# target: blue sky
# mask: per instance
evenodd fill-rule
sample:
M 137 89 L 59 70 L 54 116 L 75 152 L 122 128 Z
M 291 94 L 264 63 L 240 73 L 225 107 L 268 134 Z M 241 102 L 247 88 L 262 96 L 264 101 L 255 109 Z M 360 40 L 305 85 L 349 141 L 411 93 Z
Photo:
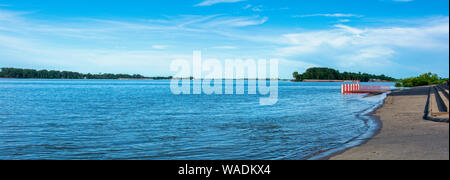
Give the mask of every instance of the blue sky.
M 11 67 L 65 70 L 96 73 L 138 73 L 150 76 L 159 75 L 173 75 L 169 67 L 171 61 L 177 59 L 192 59 L 192 50 L 201 50 L 205 58 L 215 58 L 219 59 L 236 58 L 276 58 L 280 60 L 280 78 L 290 78 L 293 71 L 301 72 L 310 67 L 330 67 L 345 71 L 384 74 L 400 78 L 414 76 L 421 73 L 433 72 L 448 78 L 449 72 L 449 0 L 340 0 L 163 0 L 129 0 L 125 1 L 111 0 L 66 0 L 41 0 L 37 2 L 26 0 L 0 0 L 0 67 Z

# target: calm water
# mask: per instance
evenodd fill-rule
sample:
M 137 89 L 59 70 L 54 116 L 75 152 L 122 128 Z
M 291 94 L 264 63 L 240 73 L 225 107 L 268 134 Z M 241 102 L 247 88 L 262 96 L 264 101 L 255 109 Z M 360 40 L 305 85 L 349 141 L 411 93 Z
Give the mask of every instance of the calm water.
M 305 159 L 322 151 L 354 145 L 361 139 L 366 138 L 367 132 L 375 127 L 375 123 L 367 118 L 360 116 L 362 112 L 371 110 L 381 102 L 382 97 L 363 98 L 359 95 L 340 95 L 340 83 L 303 83 L 279 82 L 279 102 L 273 106 L 259 106 L 259 95 L 173 95 L 170 90 L 169 81 L 127 81 L 105 80 L 26 80 L 0 79 L 0 159 L 181 159 L 241 159 Z

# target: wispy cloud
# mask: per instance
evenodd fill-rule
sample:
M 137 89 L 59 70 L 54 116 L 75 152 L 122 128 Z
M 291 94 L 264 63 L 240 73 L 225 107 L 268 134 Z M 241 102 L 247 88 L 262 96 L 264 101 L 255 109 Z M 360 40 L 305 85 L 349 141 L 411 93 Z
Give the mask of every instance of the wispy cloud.
M 243 28 L 249 26 L 254 26 L 264 24 L 269 19 L 266 17 L 252 16 L 243 16 L 237 17 L 221 15 L 184 15 L 169 17 L 166 19 L 152 19 L 146 20 L 124 21 L 101 19 L 83 19 L 59 21 L 46 21 L 40 20 L 39 21 L 23 17 L 24 13 L 0 10 L 0 30 L 24 34 L 31 34 L 38 38 L 50 36 L 83 39 L 101 39 L 105 40 L 121 38 L 129 35 L 130 32 L 150 32 L 164 35 L 169 32 L 187 35 L 190 33 L 198 33 L 215 34 L 219 33 L 223 35 L 228 33 L 220 33 L 221 29 L 229 32 L 236 28 Z M 147 36 L 147 34 L 143 33 L 142 36 Z
M 339 28 L 349 33 L 353 34 L 358 37 L 362 36 L 360 35 L 362 34 L 367 31 L 368 30 L 366 30 L 355 28 L 348 26 L 340 24 L 336 24 L 338 25 L 333 26 Z
M 254 6 L 251 10 L 255 12 L 262 12 L 263 10 L 263 6 L 261 5 L 257 5 L 259 6 Z
M 263 12 L 274 11 L 284 11 L 289 10 L 291 9 L 287 7 L 277 8 L 269 8 L 266 6 L 261 5 L 257 5 L 247 4 L 247 5 L 242 8 L 242 9 L 246 10 L 250 10 L 254 12 L 261 12 L 265 11 Z
M 250 26 L 259 25 L 263 24 L 268 21 L 268 17 L 264 17 L 260 18 L 256 16 L 257 17 L 244 17 L 224 18 L 218 18 L 213 21 L 206 22 L 204 25 L 208 27 L 214 27 L 226 25 L 226 26 L 237 27 L 241 27 Z
M 299 15 L 295 15 L 294 17 L 298 18 L 315 17 L 336 17 L 340 18 L 345 17 L 343 18 L 348 17 L 363 17 L 362 15 L 350 14 L 334 13 L 336 14 L 315 14 Z
M 164 45 L 153 45 L 152 48 L 155 49 L 160 49 L 160 50 L 168 48 L 168 46 Z
M 204 0 L 204 1 L 200 3 L 195 5 L 196 6 L 210 6 L 221 3 L 235 3 L 245 1 L 247 0 Z
M 190 59 L 192 50 L 211 47 L 218 50 L 234 49 L 239 50 L 234 46 L 220 46 L 212 47 L 214 43 L 221 42 L 231 44 L 236 41 L 247 41 L 260 38 L 239 33 L 244 27 L 264 24 L 268 18 L 256 16 L 243 16 L 237 17 L 222 15 L 184 15 L 168 17 L 164 19 L 134 20 L 127 21 L 103 19 L 72 19 L 52 20 L 34 19 L 21 13 L 0 10 L 0 58 L 1 65 L 32 68 L 46 68 L 79 71 L 84 72 L 97 72 L 96 67 L 102 67 L 102 72 L 118 72 L 141 73 L 147 75 L 167 75 L 170 61 L 179 58 Z
M 214 46 L 216 47 L 212 47 L 212 49 L 237 49 L 237 47 L 235 46 Z
M 336 22 L 340 23 L 344 23 L 349 22 L 352 20 L 346 19 L 341 19 Z

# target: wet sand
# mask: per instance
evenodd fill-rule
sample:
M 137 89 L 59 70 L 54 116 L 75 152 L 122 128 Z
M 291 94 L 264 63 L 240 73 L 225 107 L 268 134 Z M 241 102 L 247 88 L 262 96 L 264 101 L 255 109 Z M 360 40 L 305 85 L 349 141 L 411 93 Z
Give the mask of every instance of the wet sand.
M 449 124 L 445 123 L 428 121 L 423 119 L 426 104 L 428 95 L 428 87 L 420 87 L 411 89 L 393 92 L 387 97 L 383 106 L 374 112 L 374 116 L 378 117 L 382 125 L 380 132 L 366 143 L 360 146 L 348 150 L 340 154 L 334 156 L 329 159 L 334 160 L 449 160 Z

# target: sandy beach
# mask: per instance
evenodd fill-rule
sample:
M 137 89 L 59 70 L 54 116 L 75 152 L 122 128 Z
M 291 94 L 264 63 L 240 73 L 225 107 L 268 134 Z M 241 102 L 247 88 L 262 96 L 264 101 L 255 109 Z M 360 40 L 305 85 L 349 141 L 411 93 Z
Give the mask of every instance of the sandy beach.
M 374 116 L 378 117 L 382 125 L 380 132 L 366 143 L 360 146 L 348 150 L 340 154 L 334 156 L 329 159 L 334 160 L 449 160 L 449 123 L 436 122 L 425 120 L 423 118 L 428 95 L 428 87 L 419 87 L 411 89 L 393 92 L 387 97 L 383 106 L 373 113 Z

